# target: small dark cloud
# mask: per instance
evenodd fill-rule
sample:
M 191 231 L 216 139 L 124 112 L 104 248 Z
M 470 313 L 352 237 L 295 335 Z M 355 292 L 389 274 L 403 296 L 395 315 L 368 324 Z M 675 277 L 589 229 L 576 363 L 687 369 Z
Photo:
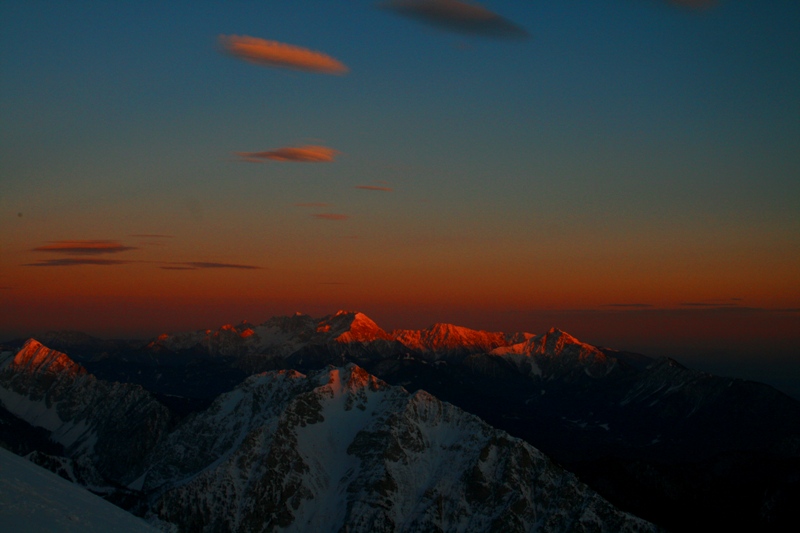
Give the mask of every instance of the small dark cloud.
M 137 249 L 136 247 L 126 246 L 116 241 L 104 240 L 75 240 L 73 241 L 52 241 L 48 244 L 34 248 L 32 251 L 84 255 L 94 255 L 116 253 Z
M 317 202 L 306 202 L 304 203 L 298 203 L 292 204 L 296 207 L 306 207 L 315 208 L 328 207 L 331 205 L 327 203 Z
M 731 303 L 717 302 L 683 302 L 678 305 L 688 307 L 716 308 L 738 307 L 738 304 Z
M 174 236 L 172 235 L 160 234 L 133 234 L 129 237 L 142 238 L 165 239 L 170 238 L 174 238 Z
M 337 221 L 343 221 L 349 219 L 349 215 L 328 213 L 321 214 L 314 214 L 313 217 L 320 219 L 326 220 Z
M 251 265 L 231 264 L 227 263 L 205 262 L 187 262 L 178 264 L 177 266 L 182 266 L 186 268 L 205 269 L 234 269 L 251 270 L 260 269 L 261 267 Z
M 529 34 L 525 29 L 505 18 L 477 4 L 456 0 L 391 0 L 381 4 L 379 7 L 409 18 L 431 25 L 440 29 L 493 38 L 520 39 L 527 38 Z
M 45 267 L 55 267 L 78 266 L 88 265 L 97 266 L 109 266 L 127 264 L 131 263 L 130 261 L 106 259 L 74 258 L 62 258 L 58 259 L 52 259 L 39 261 L 35 263 L 29 263 L 22 266 Z
M 393 191 L 393 189 L 389 187 L 382 186 L 364 185 L 355 186 L 355 188 L 358 189 L 373 191 L 378 191 L 389 192 Z
M 609 304 L 605 304 L 601 307 L 618 308 L 643 309 L 655 307 L 651 304 L 641 303 L 611 303 Z
M 262 162 L 265 160 L 270 160 L 282 162 L 332 162 L 340 152 L 334 149 L 328 147 L 315 145 L 307 145 L 298 147 L 285 147 L 267 151 L 255 152 L 236 152 L 236 155 L 240 157 L 241 161 L 250 162 Z
M 0 286 L 0 290 L 13 290 L 13 288 L 9 286 Z

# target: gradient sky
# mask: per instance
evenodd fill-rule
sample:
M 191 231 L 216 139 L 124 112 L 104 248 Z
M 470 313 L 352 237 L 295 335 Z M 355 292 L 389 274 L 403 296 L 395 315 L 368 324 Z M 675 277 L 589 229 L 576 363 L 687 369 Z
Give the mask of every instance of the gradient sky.
M 800 371 L 800 5 L 786 0 L 721 0 L 712 4 L 658 0 L 484 1 L 489 18 L 464 23 L 457 8 L 432 21 L 413 2 L 352 0 L 111 2 L 10 0 L 0 5 L 0 336 L 7 338 L 54 329 L 77 329 L 108 336 L 137 336 L 265 319 L 299 310 L 318 316 L 342 308 L 363 310 L 385 328 L 423 327 L 437 320 L 486 329 L 540 331 L 554 324 L 589 342 L 691 356 L 703 345 L 708 361 L 771 361 L 774 376 Z

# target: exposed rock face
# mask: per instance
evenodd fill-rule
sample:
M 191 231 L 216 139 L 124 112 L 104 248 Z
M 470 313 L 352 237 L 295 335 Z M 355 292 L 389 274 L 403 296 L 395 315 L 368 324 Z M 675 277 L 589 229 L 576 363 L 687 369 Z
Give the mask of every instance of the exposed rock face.
M 408 462 L 436 469 L 440 460 L 475 473 L 475 466 L 445 452 L 448 445 L 427 437 L 440 459 L 425 459 L 431 450 L 414 456 L 421 418 L 406 426 L 402 415 L 428 393 L 478 416 L 493 427 L 520 438 L 570 468 L 616 504 L 673 529 L 743 525 L 753 529 L 792 523 L 800 473 L 800 403 L 768 386 L 694 371 L 666 358 L 658 359 L 589 345 L 555 328 L 541 335 L 486 332 L 444 324 L 417 331 L 386 332 L 361 313 L 341 311 L 318 320 L 303 314 L 274 318 L 258 326 L 246 324 L 158 338 L 146 346 L 124 343 L 118 352 L 108 351 L 115 343 L 91 341 L 90 356 L 78 359 L 92 371 L 109 379 L 139 383 L 160 394 L 159 400 L 182 413 L 195 412 L 175 433 L 129 427 L 123 434 L 161 435 L 143 442 L 149 451 L 164 438 L 148 471 L 130 486 L 147 490 L 154 513 L 190 528 L 261 527 L 258 516 L 269 515 L 271 527 L 314 528 L 328 520 L 381 530 L 385 523 L 404 530 L 458 529 L 464 507 L 473 515 L 489 516 L 470 494 L 484 494 L 473 477 L 459 504 L 435 500 L 466 481 L 440 475 L 410 498 L 397 480 L 424 474 L 402 470 Z M 48 428 L 68 452 L 72 462 L 36 456 L 82 484 L 93 479 L 94 457 L 108 478 L 129 482 L 148 454 L 132 453 L 117 465 L 105 459 L 122 449 L 111 445 L 104 452 L 92 438 L 99 423 L 93 411 L 75 415 L 63 400 L 75 384 L 99 382 L 70 358 L 32 344 L 16 354 L 0 354 L 0 397 L 12 413 L 0 412 L 0 423 L 14 415 L 35 426 Z M 411 397 L 386 392 L 385 384 L 364 389 L 367 400 L 351 400 L 345 416 L 334 416 L 330 399 L 321 393 L 331 376 L 318 383 L 309 377 L 330 365 L 347 368 L 353 362 L 387 382 L 413 392 Z M 326 440 L 324 460 L 309 452 L 310 435 L 334 424 L 345 441 Z M 512 506 L 513 523 L 527 527 L 531 519 L 522 503 Z M 5 432 L 0 437 L 26 453 L 33 448 L 56 457 L 59 451 L 23 445 Z M 505 493 L 502 461 L 487 490 Z M 249 378 L 242 386 L 219 398 L 253 371 L 295 369 Z M 121 391 L 125 386 L 103 382 L 96 390 Z M 27 428 L 31 441 L 42 441 L 37 428 Z M 146 428 L 153 416 L 135 412 Z M 309 512 L 311 499 L 328 510 Z M 368 480 L 360 467 L 374 463 Z M 8 419 L 14 428 L 25 428 L 24 422 Z M 217 496 L 232 510 L 219 510 Z M 70 335 L 56 337 L 65 342 L 81 338 Z M 98 408 L 99 421 L 112 417 Z M 384 413 L 357 418 L 356 413 Z M 509 458 L 522 452 L 505 450 Z M 198 522 L 186 522 L 193 513 Z
M 253 325 L 246 322 L 236 325 L 225 325 L 217 330 L 208 330 L 171 335 L 165 334 L 152 341 L 149 346 L 153 349 L 161 348 L 176 351 L 195 349 L 216 356 L 241 356 L 264 355 L 278 357 L 286 357 L 308 345 L 367 343 L 380 340 L 389 341 L 391 337 L 368 317 L 362 313 L 350 311 L 340 311 L 317 320 L 300 312 L 290 317 L 275 317 L 260 325 Z
M 0 401 L 9 412 L 34 426 L 41 427 L 51 432 L 51 438 L 63 446 L 66 454 L 71 458 L 88 460 L 110 482 L 127 484 L 144 472 L 146 458 L 169 427 L 171 416 L 167 409 L 155 400 L 151 394 L 136 385 L 113 383 L 98 380 L 64 354 L 47 348 L 31 338 L 16 355 L 10 354 L 0 362 Z
M 207 411 L 190 417 L 159 448 L 157 461 L 145 478 L 144 488 L 153 492 L 150 508 L 163 520 L 178 523 L 183 531 L 273 530 L 324 531 L 652 531 L 654 526 L 617 510 L 525 442 L 494 429 L 478 419 L 421 391 L 414 394 L 386 384 L 353 364 L 308 375 L 287 371 L 254 376 L 230 393 L 219 397 Z

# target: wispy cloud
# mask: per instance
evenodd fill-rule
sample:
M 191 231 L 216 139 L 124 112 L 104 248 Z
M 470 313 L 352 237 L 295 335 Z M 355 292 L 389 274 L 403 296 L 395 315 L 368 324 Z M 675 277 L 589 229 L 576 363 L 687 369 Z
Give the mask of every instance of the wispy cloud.
M 176 262 L 174 263 L 169 263 L 162 266 L 160 268 L 168 270 L 187 270 L 210 269 L 228 269 L 251 270 L 262 269 L 258 266 L 238 264 L 211 262 Z
M 682 302 L 679 306 L 689 307 L 712 308 L 734 307 L 738 307 L 738 303 L 712 302 Z
M 34 263 L 29 263 L 22 266 L 43 267 L 57 267 L 80 266 L 86 265 L 101 266 L 107 266 L 122 265 L 131 263 L 132 262 L 123 260 L 103 259 L 78 258 L 61 258 L 57 259 L 42 260 Z
M 529 37 L 528 32 L 523 28 L 503 17 L 475 3 L 469 3 L 457 0 L 391 0 L 380 5 L 384 9 L 389 10 L 401 15 L 429 24 L 442 29 L 463 33 L 490 37 L 519 39 Z
M 130 237 L 138 238 L 142 238 L 163 239 L 174 238 L 174 236 L 173 235 L 161 234 L 131 234 Z
M 341 214 L 325 213 L 320 214 L 314 214 L 313 217 L 320 219 L 326 220 L 337 221 L 343 221 L 349 219 L 349 215 Z
M 255 152 L 235 152 L 243 161 L 252 162 L 263 162 L 263 160 L 272 160 L 282 162 L 332 162 L 340 152 L 334 149 L 328 147 L 315 145 L 307 145 L 298 147 L 285 147 L 267 151 Z
M 103 240 L 76 240 L 72 241 L 52 241 L 48 244 L 34 248 L 32 251 L 84 255 L 94 255 L 116 253 L 138 249 L 134 247 L 123 245 L 117 241 Z
M 307 207 L 314 208 L 329 207 L 330 205 L 331 204 L 320 202 L 307 202 L 303 203 L 298 203 L 292 204 L 296 207 Z
M 389 187 L 382 186 L 364 185 L 355 186 L 355 188 L 358 189 L 373 191 L 380 191 L 389 192 L 393 191 L 393 189 Z
M 605 304 L 601 307 L 616 308 L 639 309 L 651 308 L 655 307 L 653 305 L 644 303 L 608 303 L 610 304 Z
M 293 45 L 247 36 L 227 35 L 221 35 L 217 38 L 224 52 L 249 62 L 264 66 L 338 75 L 344 74 L 349 71 L 348 67 L 338 60 L 326 54 Z

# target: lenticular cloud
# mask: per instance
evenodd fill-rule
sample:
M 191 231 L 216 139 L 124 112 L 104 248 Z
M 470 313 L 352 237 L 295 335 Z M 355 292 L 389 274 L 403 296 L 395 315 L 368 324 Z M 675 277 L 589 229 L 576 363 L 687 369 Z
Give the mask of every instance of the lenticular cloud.
M 297 147 L 285 147 L 267 151 L 257 152 L 237 152 L 236 154 L 244 160 L 257 162 L 265 159 L 284 162 L 332 162 L 339 153 L 337 150 L 325 146 L 309 145 Z
M 328 74 L 341 75 L 349 71 L 348 67 L 336 59 L 323 53 L 292 45 L 247 36 L 225 35 L 220 35 L 218 39 L 223 50 L 229 54 L 250 62 L 269 67 L 283 68 Z
M 458 0 L 392 0 L 382 4 L 382 7 L 403 16 L 417 20 L 446 30 L 489 37 L 519 39 L 528 37 L 528 32 L 520 26 L 477 4 Z
M 117 253 L 137 249 L 136 247 L 126 246 L 116 241 L 104 240 L 71 240 L 69 241 L 53 241 L 48 244 L 34 248 L 32 251 L 68 254 L 91 255 Z

